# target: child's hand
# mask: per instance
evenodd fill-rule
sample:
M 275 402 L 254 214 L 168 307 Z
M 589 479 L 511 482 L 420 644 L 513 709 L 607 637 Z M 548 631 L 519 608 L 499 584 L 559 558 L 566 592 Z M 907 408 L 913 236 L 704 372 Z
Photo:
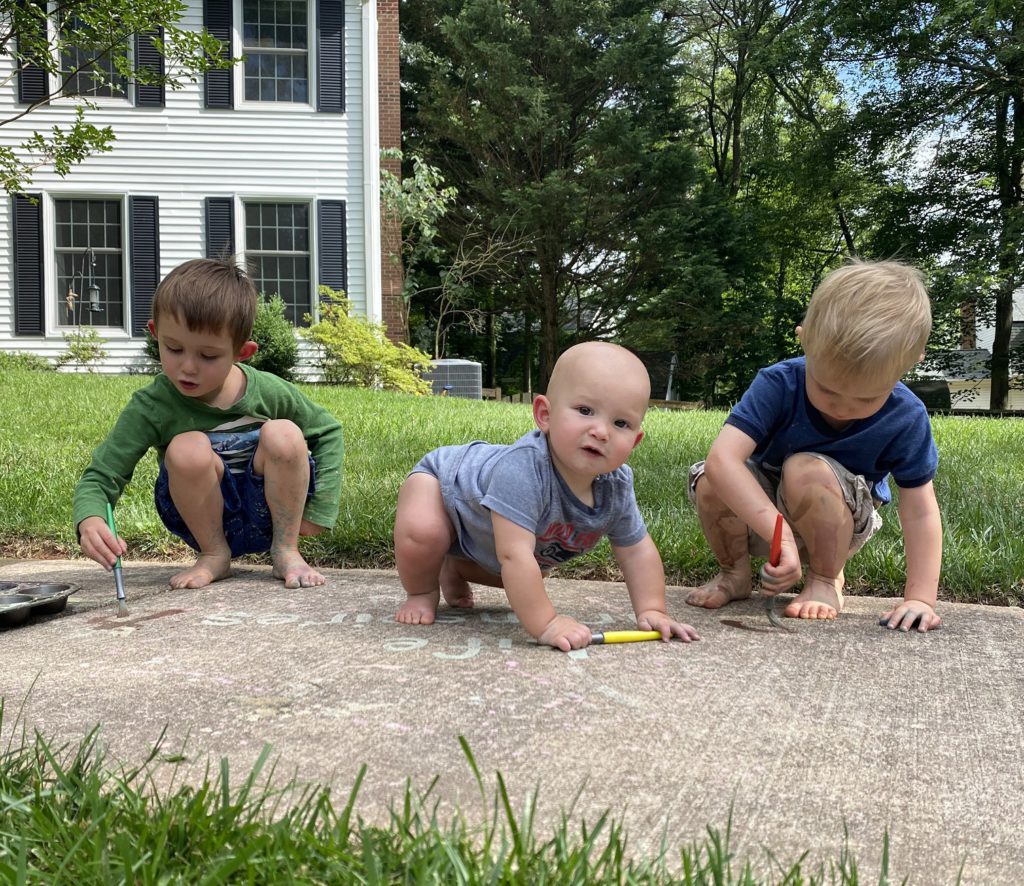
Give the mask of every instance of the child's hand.
M 905 600 L 893 609 L 883 614 L 882 621 L 887 622 L 886 627 L 892 630 L 899 629 L 906 633 L 917 623 L 917 632 L 923 632 L 940 627 L 941 619 L 936 613 L 933 607 L 921 600 Z
M 795 538 L 788 523 L 784 523 L 781 545 L 781 556 L 777 566 L 772 566 L 768 561 L 763 565 L 760 572 L 760 579 L 763 591 L 770 597 L 785 592 L 795 585 L 801 579 L 803 568 Z
M 122 539 L 116 538 L 111 532 L 104 519 L 97 516 L 91 516 L 82 520 L 79 525 L 80 545 L 83 552 L 110 572 L 116 562 L 117 557 L 127 553 L 127 545 Z
M 591 630 L 570 617 L 556 615 L 549 623 L 538 638 L 540 643 L 552 646 L 564 652 L 585 647 L 590 644 L 592 637 Z
M 668 641 L 674 636 L 686 642 L 701 639 L 695 629 L 689 625 L 673 621 L 666 613 L 656 610 L 648 610 L 637 614 L 637 625 L 640 630 L 657 631 L 661 633 L 663 641 Z

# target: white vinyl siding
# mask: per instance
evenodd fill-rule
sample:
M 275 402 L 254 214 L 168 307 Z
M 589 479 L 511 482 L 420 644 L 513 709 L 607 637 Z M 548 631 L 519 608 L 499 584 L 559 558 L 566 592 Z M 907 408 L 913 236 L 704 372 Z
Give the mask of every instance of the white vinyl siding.
M 59 328 L 52 199 L 123 197 L 148 194 L 159 199 L 160 277 L 184 261 L 205 255 L 205 197 L 230 196 L 236 200 L 236 252 L 243 250 L 243 202 L 303 202 L 315 207 L 316 200 L 344 200 L 346 205 L 348 294 L 358 314 L 379 313 L 380 292 L 368 296 L 365 241 L 366 199 L 377 200 L 364 194 L 362 2 L 347 0 L 345 7 L 345 114 L 317 113 L 313 106 L 275 103 L 243 103 L 233 110 L 211 110 L 203 107 L 203 81 L 166 92 L 165 108 L 129 108 L 122 100 L 96 99 L 97 109 L 87 116 L 97 126 L 110 125 L 118 138 L 110 152 L 89 158 L 63 179 L 47 170 L 37 172 L 27 192 L 44 194 L 44 239 L 46 252 L 45 337 L 13 336 L 13 241 L 11 199 L 5 196 L 0 216 L 0 296 L 0 350 L 33 352 L 52 359 L 66 350 Z M 69 122 L 73 115 L 73 103 L 60 99 L 3 128 L 5 143 L 20 143 L 33 132 Z M 143 364 L 143 339 L 129 337 L 126 319 L 124 330 L 103 328 L 108 372 Z M 10 118 L 20 109 L 13 79 L 0 92 L 0 114 Z M 202 25 L 202 3 L 190 0 L 184 26 L 199 29 Z M 311 213 L 312 269 L 316 269 L 315 213 Z M 10 57 L 0 57 L 0 83 L 10 74 Z

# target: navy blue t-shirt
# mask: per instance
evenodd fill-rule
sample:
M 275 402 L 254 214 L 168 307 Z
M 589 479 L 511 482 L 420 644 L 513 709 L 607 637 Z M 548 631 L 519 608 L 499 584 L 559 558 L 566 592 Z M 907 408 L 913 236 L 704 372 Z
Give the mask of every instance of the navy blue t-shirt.
M 872 416 L 852 422 L 842 429 L 833 429 L 807 398 L 805 384 L 805 357 L 780 362 L 761 370 L 725 421 L 752 438 L 756 445 L 751 459 L 767 472 L 777 474 L 788 457 L 799 452 L 813 452 L 829 456 L 855 474 L 863 475 L 871 486 L 874 497 L 883 503 L 892 500 L 887 478 L 890 473 L 900 488 L 923 486 L 935 476 L 938 459 L 927 411 L 920 399 L 899 381 L 882 407 Z

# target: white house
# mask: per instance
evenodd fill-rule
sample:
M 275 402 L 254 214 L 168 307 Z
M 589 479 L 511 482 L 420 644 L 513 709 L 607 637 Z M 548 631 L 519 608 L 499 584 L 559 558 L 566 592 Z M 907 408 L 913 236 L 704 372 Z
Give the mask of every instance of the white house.
M 954 408 L 985 410 L 989 409 L 991 396 L 991 383 L 986 363 L 990 358 L 994 335 L 994 328 L 990 326 L 978 326 L 975 333 L 974 347 L 959 351 L 959 368 L 947 373 L 947 379 Z M 1013 306 L 1013 327 L 1010 343 L 1011 352 L 1020 346 L 1024 337 L 1024 288 L 1015 292 Z M 1011 410 L 1024 410 L 1024 379 L 1012 376 L 1007 406 Z
M 117 138 L 112 151 L 91 157 L 63 178 L 48 170 L 38 172 L 25 194 L 6 198 L 0 216 L 0 350 L 31 352 L 51 359 L 66 350 L 63 334 L 83 325 L 94 326 L 105 341 L 103 371 L 118 372 L 143 364 L 144 331 L 155 286 L 168 271 L 187 259 L 228 254 L 243 255 L 261 291 L 280 294 L 294 323 L 317 313 L 317 286 L 345 289 L 356 311 L 376 321 L 393 321 L 400 292 L 393 261 L 383 260 L 379 189 L 380 147 L 398 147 L 398 0 L 188 0 L 183 28 L 206 28 L 247 60 L 174 91 L 128 83 L 124 95 L 96 96 L 90 122 L 112 126 Z M 51 85 L 40 68 L 12 75 L 12 58 L 0 56 L 0 119 L 10 119 Z M 4 144 L 17 145 L 33 132 L 70 121 L 74 104 L 60 97 L 0 130 Z

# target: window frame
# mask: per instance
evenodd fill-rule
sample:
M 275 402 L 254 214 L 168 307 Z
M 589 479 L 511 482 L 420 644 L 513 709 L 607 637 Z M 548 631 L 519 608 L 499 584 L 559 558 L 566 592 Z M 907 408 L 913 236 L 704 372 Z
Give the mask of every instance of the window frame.
M 255 282 L 255 274 L 251 270 L 251 253 L 248 247 L 247 236 L 246 211 L 248 205 L 254 204 L 303 205 L 307 207 L 308 231 L 309 313 L 314 324 L 320 320 L 318 289 L 319 237 L 317 214 L 317 198 L 313 195 L 296 195 L 286 196 L 278 195 L 243 194 L 235 196 L 234 233 L 236 247 L 245 267 L 250 270 Z M 295 329 L 306 328 L 301 321 L 293 325 Z
M 102 101 L 111 102 L 126 102 L 132 104 L 131 96 L 134 80 L 129 77 L 125 77 L 123 93 L 110 95 L 99 95 L 84 93 L 67 94 L 62 90 L 54 97 L 78 102 L 83 100 L 98 104 Z M 61 10 L 59 2 L 49 2 L 47 8 L 47 23 L 48 31 L 51 35 L 58 31 L 59 25 L 57 18 Z M 64 56 L 58 53 L 58 49 L 54 46 L 54 51 L 58 65 L 59 72 L 51 75 L 59 87 L 64 81 L 63 67 L 64 63 Z M 134 42 L 130 37 L 125 39 L 126 49 L 126 57 L 130 65 L 134 68 L 135 60 Z M 83 68 L 76 76 L 88 76 L 89 68 Z M 116 74 L 111 64 L 112 73 Z
M 121 216 L 119 238 L 121 253 L 120 257 L 121 289 L 123 309 L 123 322 L 121 326 L 105 326 L 83 323 L 82 327 L 94 328 L 102 338 L 119 341 L 131 339 L 131 296 L 129 222 L 129 206 L 127 194 L 91 192 L 46 191 L 42 201 L 42 227 L 44 247 L 45 283 L 43 294 L 44 308 L 44 333 L 46 337 L 60 337 L 79 328 L 77 324 L 66 324 L 61 320 L 65 294 L 58 291 L 57 235 L 56 201 L 74 201 L 99 200 L 119 203 Z
M 317 4 L 316 0 L 305 0 L 306 8 L 307 46 L 306 50 L 307 66 L 307 98 L 306 102 L 284 101 L 268 101 L 247 99 L 245 95 L 246 78 L 244 61 L 232 67 L 231 71 L 236 98 L 235 109 L 259 109 L 263 112 L 273 109 L 286 113 L 304 113 L 317 111 L 318 93 L 318 35 Z M 245 51 L 243 45 L 245 25 L 244 14 L 244 0 L 231 0 L 234 20 L 237 24 L 232 29 L 232 55 L 242 57 Z

